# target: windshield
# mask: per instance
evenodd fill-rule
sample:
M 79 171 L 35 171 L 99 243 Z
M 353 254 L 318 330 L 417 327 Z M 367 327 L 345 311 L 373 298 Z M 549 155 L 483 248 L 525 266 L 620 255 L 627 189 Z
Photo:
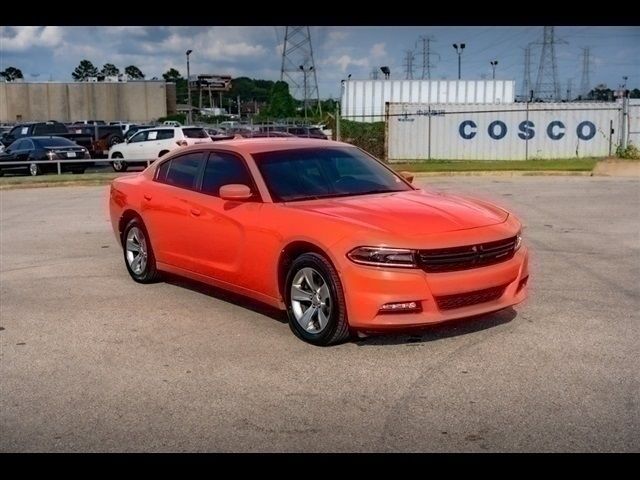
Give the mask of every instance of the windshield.
M 384 166 L 360 150 L 354 147 L 333 147 L 329 148 L 307 148 L 257 153 L 253 155 L 273 199 L 278 202 L 303 200 L 412 190 L 410 186 Z

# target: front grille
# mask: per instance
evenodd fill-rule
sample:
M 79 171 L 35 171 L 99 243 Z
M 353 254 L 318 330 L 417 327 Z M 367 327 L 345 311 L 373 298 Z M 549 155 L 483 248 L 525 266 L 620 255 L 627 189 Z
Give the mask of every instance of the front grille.
M 455 294 L 435 297 L 437 305 L 440 310 L 449 310 L 479 304 L 496 300 L 502 296 L 508 284 L 499 286 L 460 294 Z
M 446 272 L 470 269 L 486 266 L 506 261 L 512 258 L 515 252 L 516 236 L 507 239 L 496 241 L 464 246 L 438 249 L 418 250 L 418 258 L 420 267 L 427 272 Z

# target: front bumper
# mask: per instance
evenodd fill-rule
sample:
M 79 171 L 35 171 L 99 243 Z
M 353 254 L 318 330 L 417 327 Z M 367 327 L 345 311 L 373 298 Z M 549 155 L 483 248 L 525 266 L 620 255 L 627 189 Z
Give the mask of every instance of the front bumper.
M 419 269 L 386 268 L 374 267 L 352 264 L 345 265 L 341 272 L 350 327 L 374 330 L 401 327 L 421 326 L 492 312 L 520 303 L 526 298 L 528 287 L 526 280 L 529 276 L 527 247 L 522 246 L 510 260 L 489 266 L 455 272 L 437 273 L 427 273 Z M 462 295 L 495 287 L 500 289 L 504 286 L 504 292 L 497 298 L 458 308 L 439 308 L 437 298 L 452 295 Z M 387 303 L 405 302 L 418 301 L 422 307 L 422 312 L 392 313 L 380 313 L 380 308 Z

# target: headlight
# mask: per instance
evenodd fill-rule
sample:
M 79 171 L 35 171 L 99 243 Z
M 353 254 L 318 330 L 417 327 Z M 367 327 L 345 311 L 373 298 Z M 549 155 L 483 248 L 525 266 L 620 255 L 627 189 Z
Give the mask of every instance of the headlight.
M 387 266 L 411 268 L 416 266 L 415 254 L 413 250 L 381 247 L 374 247 L 364 246 L 355 248 L 348 253 L 347 257 L 354 262 L 359 264 L 379 266 Z
M 516 242 L 515 246 L 514 251 L 516 251 L 521 247 L 522 243 L 522 230 L 520 230 L 517 234 L 516 238 Z

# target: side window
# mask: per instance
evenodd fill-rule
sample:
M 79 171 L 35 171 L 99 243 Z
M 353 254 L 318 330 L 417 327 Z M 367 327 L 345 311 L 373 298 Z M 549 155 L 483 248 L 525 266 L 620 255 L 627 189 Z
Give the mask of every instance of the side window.
M 202 185 L 202 192 L 216 196 L 219 196 L 219 190 L 221 186 L 229 184 L 242 184 L 252 188 L 255 196 L 255 189 L 250 175 L 241 159 L 232 154 L 221 152 L 211 152 L 208 158 L 204 173 Z
M 183 188 L 194 189 L 200 165 L 203 159 L 203 154 L 200 152 L 196 152 L 177 157 L 172 159 L 165 175 L 164 183 Z
M 32 140 L 28 139 L 25 139 L 21 141 L 23 142 L 22 149 L 27 150 L 31 150 L 35 148 L 33 143 Z
M 21 127 L 19 126 L 14 128 L 10 131 L 10 135 L 14 138 L 18 138 L 26 135 L 28 131 L 28 127 Z
M 164 129 L 162 130 L 158 130 L 156 139 L 159 140 L 163 140 L 170 139 L 174 138 L 174 130 L 172 129 Z
M 147 131 L 143 131 L 136 134 L 131 137 L 130 142 L 131 143 L 144 142 L 147 138 Z
M 26 148 L 26 144 L 25 140 L 17 140 L 11 145 L 11 149 L 14 151 L 16 151 L 21 150 Z
M 164 183 L 166 182 L 166 176 L 170 166 L 171 162 L 171 160 L 167 161 L 166 161 L 160 165 L 157 169 L 156 176 L 156 181 L 158 181 Z

